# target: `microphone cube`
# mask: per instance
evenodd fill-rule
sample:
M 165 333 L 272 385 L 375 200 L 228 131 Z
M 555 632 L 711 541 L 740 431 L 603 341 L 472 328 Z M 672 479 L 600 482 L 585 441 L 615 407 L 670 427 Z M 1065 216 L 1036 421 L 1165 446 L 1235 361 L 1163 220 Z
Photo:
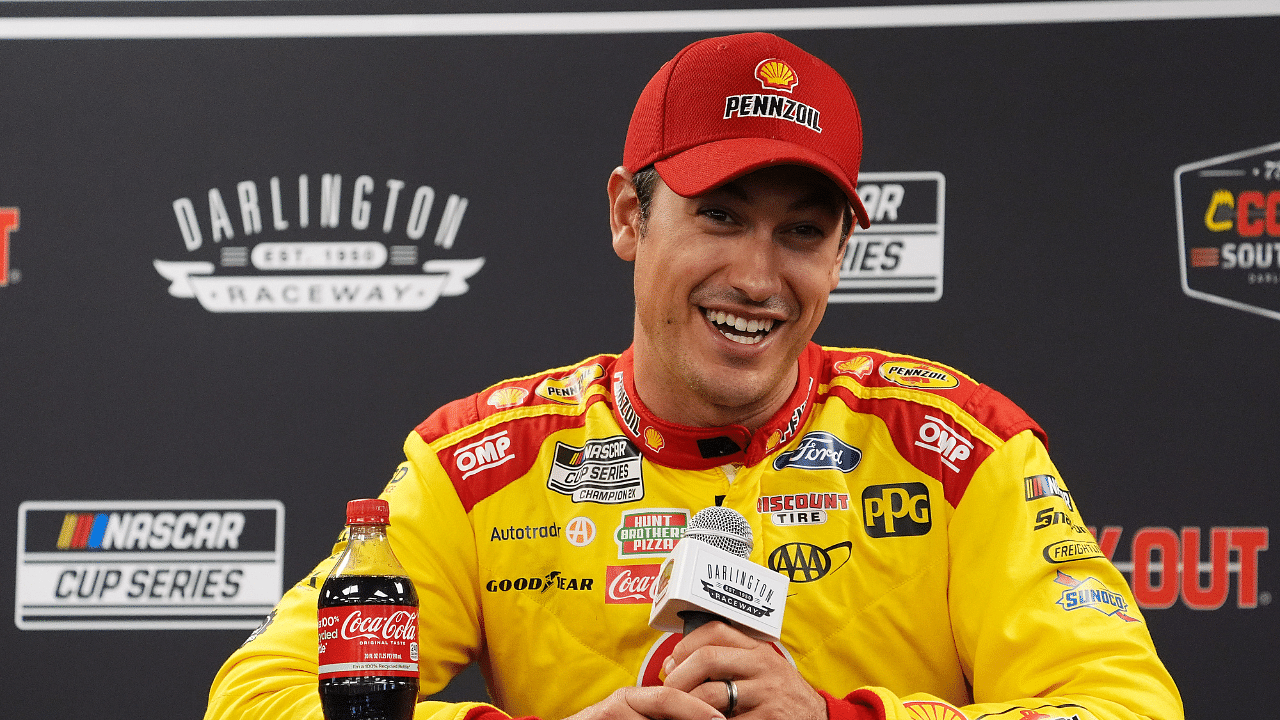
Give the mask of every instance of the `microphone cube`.
M 760 640 L 773 642 L 779 640 L 790 581 L 787 577 L 755 563 L 696 539 L 687 537 L 679 542 L 660 567 L 649 624 L 655 629 L 679 633 L 683 631 L 683 622 L 678 613 L 688 610 L 704 611 L 729 621 L 750 636 Z

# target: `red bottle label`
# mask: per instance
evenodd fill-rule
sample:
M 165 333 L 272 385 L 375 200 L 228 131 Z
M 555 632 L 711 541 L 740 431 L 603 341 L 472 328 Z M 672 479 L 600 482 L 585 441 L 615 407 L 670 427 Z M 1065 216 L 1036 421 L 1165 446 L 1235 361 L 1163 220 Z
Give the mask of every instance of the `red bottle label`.
M 418 676 L 418 609 L 411 606 L 383 605 L 357 605 L 318 609 L 319 658 L 319 679 L 358 676 L 390 676 L 413 677 Z

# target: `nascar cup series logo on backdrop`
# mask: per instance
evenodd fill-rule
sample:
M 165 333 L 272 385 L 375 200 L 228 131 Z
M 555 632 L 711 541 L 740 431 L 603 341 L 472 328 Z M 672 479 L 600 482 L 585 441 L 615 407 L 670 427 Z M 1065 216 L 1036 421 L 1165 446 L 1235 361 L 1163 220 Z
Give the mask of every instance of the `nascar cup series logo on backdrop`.
M 277 501 L 26 501 L 19 506 L 15 623 L 22 630 L 109 629 L 196 629 L 255 628 L 281 596 L 283 563 L 284 507 Z
M 940 172 L 864 172 L 859 175 L 858 194 L 868 213 L 871 223 L 868 229 L 857 229 L 850 237 L 840 274 L 839 284 L 828 299 L 835 303 L 874 302 L 932 302 L 942 297 L 945 178 Z
M 1177 202 L 1181 277 L 1184 292 L 1191 297 L 1280 320 L 1280 143 L 1270 145 L 1180 166 L 1175 173 L 1175 189 Z
M 435 232 L 430 246 L 447 252 L 453 248 L 468 200 L 453 193 L 439 203 L 435 189 L 423 184 L 412 190 L 402 179 L 388 179 L 380 183 L 369 175 L 359 175 L 347 187 L 341 174 L 322 174 L 318 184 L 304 173 L 288 189 L 279 176 L 262 185 L 253 179 L 240 181 L 225 195 L 219 187 L 210 188 L 203 196 L 178 198 L 171 204 L 188 260 L 154 259 L 154 268 L 169 283 L 170 296 L 195 299 L 210 312 L 422 311 L 434 305 L 439 298 L 463 295 L 469 290 L 467 280 L 481 270 L 485 259 L 423 258 L 425 241 L 434 222 Z

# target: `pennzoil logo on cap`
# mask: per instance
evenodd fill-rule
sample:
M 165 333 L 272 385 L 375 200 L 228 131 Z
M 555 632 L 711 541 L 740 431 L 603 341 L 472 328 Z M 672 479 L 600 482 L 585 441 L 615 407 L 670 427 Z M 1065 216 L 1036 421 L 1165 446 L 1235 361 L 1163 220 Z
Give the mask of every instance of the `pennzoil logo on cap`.
M 760 82 L 763 88 L 767 90 L 777 90 L 790 93 L 798 85 L 799 79 L 794 70 L 785 62 L 775 57 L 761 61 L 756 67 L 755 76 Z

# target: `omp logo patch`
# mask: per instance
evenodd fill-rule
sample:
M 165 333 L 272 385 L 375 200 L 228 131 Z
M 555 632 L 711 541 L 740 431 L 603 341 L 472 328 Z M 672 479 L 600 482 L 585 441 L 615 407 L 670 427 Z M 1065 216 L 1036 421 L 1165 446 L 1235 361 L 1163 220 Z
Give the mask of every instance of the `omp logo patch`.
M 478 473 L 504 464 L 515 458 L 514 452 L 508 452 L 511 448 L 511 441 L 506 430 L 487 435 L 476 441 L 457 447 L 454 451 L 454 464 L 461 473 L 460 478 L 464 480 Z
M 902 483 L 871 486 L 865 489 L 862 495 L 864 530 L 873 538 L 904 536 L 918 536 L 927 534 L 932 526 L 928 488 L 922 483 Z
M 918 439 L 914 444 L 927 450 L 938 453 L 941 457 L 941 462 L 954 472 L 960 472 L 957 463 L 969 458 L 974 444 L 939 418 L 926 415 L 925 422 L 918 428 Z

